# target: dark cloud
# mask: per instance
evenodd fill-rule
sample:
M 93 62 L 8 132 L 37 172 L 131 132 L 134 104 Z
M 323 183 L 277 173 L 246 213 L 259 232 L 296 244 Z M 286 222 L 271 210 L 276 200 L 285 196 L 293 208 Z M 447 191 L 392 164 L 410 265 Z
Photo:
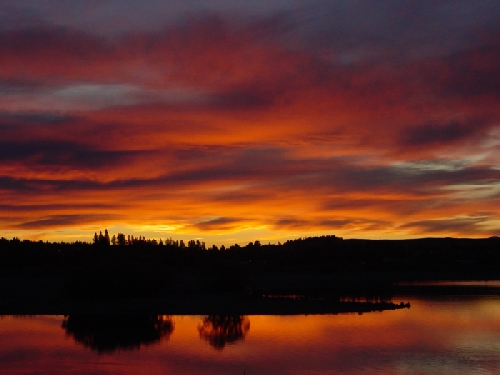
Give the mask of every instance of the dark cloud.
M 438 68 L 443 74 L 434 81 L 435 90 L 452 97 L 457 96 L 464 98 L 472 99 L 483 100 L 491 96 L 498 98 L 500 95 L 500 63 L 500 43 L 499 30 L 498 28 L 492 32 L 496 37 L 487 37 L 481 41 L 480 46 L 475 46 L 458 54 L 446 57 L 442 62 L 443 66 Z
M 306 230 L 309 228 L 314 228 L 325 231 L 334 232 L 339 230 L 346 229 L 353 226 L 360 227 L 367 231 L 374 230 L 382 230 L 392 224 L 382 220 L 375 220 L 363 219 L 358 217 L 342 218 L 305 219 L 299 217 L 287 216 L 272 221 L 272 226 L 279 230 Z
M 95 223 L 110 219 L 109 215 L 98 214 L 92 215 L 78 214 L 76 215 L 55 215 L 36 220 L 23 222 L 14 226 L 15 228 L 22 229 L 44 229 L 49 228 L 70 226 L 77 225 L 81 225 L 82 223 L 89 224 Z
M 0 32 L 0 47 L 4 52 L 4 58 L 8 54 L 29 56 L 30 55 L 37 55 L 47 57 L 50 55 L 53 59 L 62 58 L 66 61 L 68 57 L 85 62 L 97 58 L 97 54 L 105 53 L 110 51 L 108 46 L 103 39 L 69 28 L 46 26 L 41 27 L 33 27 L 16 30 L 12 30 Z M 55 68 L 62 68 L 56 65 Z
M 207 149 L 202 148 L 179 151 L 176 154 L 180 163 L 187 159 L 191 162 L 187 169 L 165 175 L 157 180 L 166 183 L 199 183 L 215 181 L 247 181 L 256 180 L 264 183 L 269 180 L 287 177 L 296 173 L 302 169 L 300 161 L 292 160 L 287 157 L 287 151 L 279 148 L 251 147 L 240 147 L 217 151 L 217 148 Z
M 428 144 L 446 144 L 468 138 L 481 130 L 483 123 L 466 123 L 457 121 L 453 121 L 446 124 L 427 124 L 414 127 L 405 130 L 401 137 L 404 145 L 411 146 L 420 146 Z
M 427 171 L 418 176 L 408 172 L 401 168 L 389 165 L 381 165 L 373 164 L 367 159 L 365 164 L 361 163 L 356 159 L 352 163 L 345 159 L 343 163 L 332 160 L 325 161 L 317 173 L 312 175 L 310 182 L 312 187 L 317 183 L 322 186 L 331 186 L 334 191 L 342 192 L 371 191 L 377 192 L 388 191 L 404 191 L 413 187 L 417 190 L 419 187 L 414 185 L 418 181 L 424 182 L 427 178 L 433 181 L 434 171 Z
M 457 48 L 470 41 L 470 36 L 475 29 L 495 27 L 498 23 L 499 4 L 495 0 L 461 1 L 408 1 L 392 0 L 375 3 L 368 0 L 352 2 L 313 1 L 256 1 L 252 2 L 242 1 L 190 2 L 149 0 L 146 5 L 128 0 L 120 2 L 102 2 L 98 4 L 74 2 L 61 3 L 57 2 L 38 4 L 33 2 L 17 1 L 4 2 L 0 13 L 3 27 L 11 29 L 21 28 L 31 25 L 60 25 L 106 36 L 157 31 L 169 24 L 181 23 L 186 14 L 197 15 L 217 14 L 221 17 L 233 19 L 236 24 L 254 23 L 258 20 L 258 25 L 264 35 L 276 35 L 277 31 L 282 38 L 292 44 L 298 39 L 304 44 L 315 47 L 322 46 L 332 47 L 351 59 L 369 50 L 380 51 L 389 48 L 400 51 L 400 55 L 422 54 L 438 51 L 442 52 L 442 47 Z
M 468 166 L 451 162 L 447 168 L 446 160 L 436 164 L 428 162 L 395 166 L 363 165 L 358 158 L 298 158 L 289 150 L 273 147 L 236 147 L 232 148 L 206 147 L 192 147 L 175 151 L 167 150 L 143 151 L 106 151 L 90 149 L 70 142 L 40 141 L 19 143 L 0 143 L 0 160 L 6 163 L 16 162 L 28 166 L 62 167 L 99 171 L 109 171 L 120 170 L 131 163 L 148 162 L 158 163 L 165 159 L 177 167 L 173 170 L 157 168 L 158 174 L 151 176 L 119 176 L 99 179 L 99 181 L 78 178 L 49 180 L 45 177 L 15 178 L 4 177 L 1 186 L 5 189 L 36 189 L 44 187 L 44 191 L 86 190 L 107 191 L 125 189 L 139 189 L 164 188 L 175 189 L 214 184 L 252 184 L 246 190 L 210 195 L 214 201 L 236 202 L 240 200 L 254 201 L 277 196 L 279 192 L 308 192 L 338 194 L 360 191 L 377 194 L 402 193 L 422 197 L 417 201 L 408 202 L 406 208 L 404 202 L 399 200 L 375 201 L 370 199 L 349 201 L 348 205 L 353 209 L 384 206 L 410 212 L 422 203 L 421 199 L 432 192 L 436 193 L 442 186 L 481 185 L 488 187 L 500 180 L 500 171 L 486 166 Z M 345 209 L 342 202 L 328 199 L 323 209 Z M 433 199 L 428 204 L 437 205 Z
M 299 229 L 306 227 L 308 227 L 312 224 L 309 221 L 297 218 L 291 217 L 287 217 L 279 219 L 275 221 L 273 221 L 273 225 L 278 229 L 288 228 Z
M 45 111 L 47 112 L 0 112 L 0 142 L 4 145 L 11 142 L 17 144 L 24 142 L 28 138 L 38 138 L 37 133 L 40 135 L 47 135 L 48 130 L 52 131 L 57 134 L 65 133 L 68 127 L 76 124 L 78 120 L 76 116 L 65 113 Z M 0 155 L 2 155 L 2 150 L 0 150 Z M 0 157 L 0 162 L 3 159 Z
M 278 229 L 304 229 L 312 227 L 330 230 L 334 231 L 335 230 L 346 227 L 355 222 L 355 220 L 347 219 L 334 219 L 312 220 L 306 220 L 295 217 L 287 217 L 276 220 L 272 224 Z
M 0 176 L 0 191 L 12 191 L 23 192 L 23 193 L 30 190 L 36 190 L 36 187 L 35 187 L 24 179 L 20 179 L 11 177 L 4 176 Z
M 278 96 L 277 93 L 247 90 L 238 90 L 230 92 L 218 94 L 212 96 L 213 108 L 217 109 L 236 110 L 243 110 L 247 109 L 250 110 L 267 109 L 273 104 L 276 97 Z
M 16 162 L 24 164 L 29 167 L 38 166 L 75 167 L 82 169 L 99 169 L 110 165 L 114 166 L 126 164 L 141 152 L 133 151 L 117 151 L 95 150 L 87 148 L 83 145 L 71 142 L 44 140 L 40 141 L 12 142 L 0 142 L 0 162 Z
M 7 191 L 36 194 L 41 197 L 42 197 L 46 194 L 52 195 L 54 193 L 60 193 L 84 190 L 98 190 L 104 186 L 102 183 L 86 180 L 54 180 L 29 178 L 0 177 L 0 190 Z M 22 202 L 23 197 L 19 196 L 20 202 Z
M 7 126 L 31 126 L 35 124 L 52 124 L 63 123 L 72 120 L 76 119 L 76 117 L 72 115 L 54 112 L 53 113 L 47 112 L 34 113 L 26 112 L 0 112 L 0 125 L 3 128 Z
M 461 217 L 446 219 L 424 220 L 409 222 L 400 226 L 403 229 L 414 229 L 421 233 L 478 233 L 482 232 L 486 233 L 489 231 L 481 228 L 481 224 L 490 218 L 486 216 L 482 216 L 480 217 Z
M 63 3 L 51 1 L 40 4 L 24 0 L 15 1 L 5 0 L 0 9 L 0 15 L 5 14 L 6 23 L 5 28 L 18 28 L 28 25 L 36 20 L 43 24 L 55 24 L 75 27 L 81 30 L 101 35 L 112 36 L 134 32 L 148 32 L 155 31 L 164 27 L 166 23 L 177 23 L 187 15 L 220 14 L 243 21 L 265 17 L 271 14 L 280 13 L 301 4 L 303 1 L 280 1 L 270 2 L 266 1 L 250 2 L 242 0 L 219 0 L 215 2 L 171 0 L 167 3 L 160 0 L 149 0 L 145 3 L 138 3 L 132 0 L 110 1 L 102 1 L 88 0 L 84 3 L 70 1 Z M 312 5 L 309 0 L 306 5 Z M 9 20 L 8 15 L 12 15 Z
M 0 204 L 0 212 L 22 212 L 55 211 L 67 211 L 84 210 L 89 209 L 88 204 L 71 204 L 73 203 L 65 204 L 22 204 L 22 202 L 18 202 L 21 204 Z M 92 206 L 94 209 L 103 210 L 109 210 L 115 207 L 113 204 L 93 203 Z
M 390 195 L 376 200 L 370 199 L 360 199 L 350 198 L 348 199 L 340 197 L 336 199 L 327 199 L 321 205 L 321 209 L 329 211 L 347 211 L 352 213 L 359 212 L 363 213 L 366 210 L 371 210 L 382 214 L 395 213 L 402 215 L 409 215 L 417 213 L 430 208 L 435 208 L 440 205 L 443 205 L 449 202 L 440 202 L 438 198 L 421 199 L 415 200 L 401 198 L 401 199 L 392 198 Z
M 294 22 L 296 38 L 301 38 L 307 47 L 330 52 L 332 57 L 338 62 L 351 65 L 366 62 L 399 62 L 436 56 L 442 56 L 470 47 L 482 39 L 480 32 L 497 28 L 499 4 L 489 0 L 475 2 L 459 1 L 406 1 L 392 0 L 375 3 L 368 1 L 342 2 L 320 1 L 308 7 L 301 7 L 287 13 Z
M 208 220 L 197 223 L 195 225 L 196 228 L 203 231 L 222 230 L 227 230 L 236 228 L 239 222 L 240 224 L 243 220 L 238 218 L 222 217 L 217 218 Z
M 4 96 L 11 95 L 21 94 L 27 92 L 40 91 L 46 87 L 46 83 L 43 79 L 37 78 L 34 79 L 18 77 L 5 77 L 0 79 L 0 95 Z M 2 117 L 8 116 L 8 113 L 2 113 Z
M 17 88 L 29 93 L 39 90 L 45 86 L 56 87 L 76 81 L 81 82 L 86 80 L 97 82 L 108 82 L 115 78 L 118 71 L 116 62 L 114 58 L 114 47 L 100 38 L 73 29 L 48 26 L 18 30 L 0 31 L 0 73 L 0 78 L 5 82 L 15 80 L 19 82 L 24 82 L 24 86 L 18 86 Z M 31 81 L 31 88 L 27 85 Z
M 241 189 L 234 191 L 226 191 L 208 194 L 207 199 L 210 201 L 219 204 L 231 204 L 240 205 L 247 204 L 245 205 L 254 204 L 264 201 L 269 198 L 271 194 L 267 191 L 258 190 L 254 189 L 249 189 L 242 191 Z

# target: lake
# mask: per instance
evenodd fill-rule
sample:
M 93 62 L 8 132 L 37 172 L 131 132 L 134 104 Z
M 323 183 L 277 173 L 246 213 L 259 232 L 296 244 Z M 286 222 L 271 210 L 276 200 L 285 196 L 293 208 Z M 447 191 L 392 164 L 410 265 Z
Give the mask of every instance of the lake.
M 485 295 L 399 296 L 393 298 L 394 302 L 411 302 L 411 308 L 407 309 L 359 314 L 310 315 L 190 316 L 33 316 L 29 317 L 3 316 L 0 320 L 0 374 L 157 374 L 166 375 L 170 374 L 295 375 L 360 374 L 500 374 L 500 297 L 493 292 Z

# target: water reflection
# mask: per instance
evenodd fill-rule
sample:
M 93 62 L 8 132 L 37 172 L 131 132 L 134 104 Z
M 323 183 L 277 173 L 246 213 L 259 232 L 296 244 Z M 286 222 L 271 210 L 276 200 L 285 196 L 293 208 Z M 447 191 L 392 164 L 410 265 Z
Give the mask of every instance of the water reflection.
M 118 349 L 132 350 L 133 349 L 139 349 L 141 345 L 147 345 L 159 342 L 164 338 L 168 339 L 174 329 L 174 322 L 169 316 L 115 315 L 69 315 L 63 319 L 62 327 L 66 332 L 66 334 L 73 337 L 75 341 L 81 343 L 85 346 L 102 353 L 107 352 L 112 352 Z
M 198 328 L 200 334 L 200 338 L 207 340 L 213 348 L 220 350 L 224 348 L 226 344 L 233 343 L 244 338 L 250 328 L 250 321 L 246 316 L 236 315 L 210 315 L 205 318 Z
M 474 300 L 470 298 L 440 301 L 424 298 L 411 299 L 412 309 L 359 314 L 289 315 L 253 315 L 249 318 L 242 315 L 182 316 L 168 317 L 86 316 L 74 315 L 64 318 L 64 332 L 61 328 L 62 316 L 40 316 L 29 319 L 18 319 L 10 316 L 0 319 L 0 373 L 54 375 L 71 373 L 76 375 L 99 374 L 203 375 L 244 374 L 302 375 L 311 374 L 324 375 L 336 373 L 348 374 L 393 375 L 405 373 L 420 374 L 498 374 L 500 365 L 500 296 L 491 296 Z M 140 351 L 116 350 L 141 347 Z M 253 331 L 249 335 L 250 319 Z M 93 350 L 83 350 L 85 345 Z M 111 352 L 113 355 L 98 355 Z

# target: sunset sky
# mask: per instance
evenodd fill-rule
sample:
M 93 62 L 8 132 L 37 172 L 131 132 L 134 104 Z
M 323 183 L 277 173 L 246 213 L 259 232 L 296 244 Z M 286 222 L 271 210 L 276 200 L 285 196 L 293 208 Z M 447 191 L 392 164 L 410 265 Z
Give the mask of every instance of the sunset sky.
M 346 238 L 483 237 L 500 235 L 500 4 L 498 0 L 277 1 L 202 0 L 0 0 L 0 237 L 56 241 L 92 240 L 93 232 L 108 228 L 112 235 L 120 232 L 153 238 L 202 239 L 209 244 L 244 244 L 250 241 L 275 242 L 298 237 L 333 234 Z

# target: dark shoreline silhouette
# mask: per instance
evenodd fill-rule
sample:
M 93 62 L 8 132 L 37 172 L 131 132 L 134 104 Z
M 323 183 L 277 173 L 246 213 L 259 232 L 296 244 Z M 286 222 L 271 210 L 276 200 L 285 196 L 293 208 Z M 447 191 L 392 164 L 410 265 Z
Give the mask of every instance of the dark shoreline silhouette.
M 500 280 L 500 239 L 496 237 L 485 239 L 432 238 L 413 240 L 376 241 L 368 240 L 346 240 L 333 236 L 298 239 L 279 245 L 263 245 L 256 241 L 243 247 L 233 246 L 223 250 L 213 247 L 207 250 L 202 242 L 190 241 L 184 247 L 182 241 L 153 242 L 142 238 L 124 245 L 124 236 L 119 236 L 121 245 L 111 245 L 97 236 L 96 244 L 80 243 L 49 243 L 0 239 L 0 313 L 9 314 L 64 314 L 85 311 L 111 312 L 123 309 L 130 312 L 176 314 L 264 314 L 361 312 L 399 308 L 400 300 L 392 305 L 392 296 L 396 294 L 427 293 L 424 287 L 401 286 L 401 282 L 433 280 Z M 468 293 L 471 289 L 463 288 L 459 293 Z M 297 299 L 284 298 L 286 296 L 303 296 Z M 489 289 L 491 294 L 499 291 Z

